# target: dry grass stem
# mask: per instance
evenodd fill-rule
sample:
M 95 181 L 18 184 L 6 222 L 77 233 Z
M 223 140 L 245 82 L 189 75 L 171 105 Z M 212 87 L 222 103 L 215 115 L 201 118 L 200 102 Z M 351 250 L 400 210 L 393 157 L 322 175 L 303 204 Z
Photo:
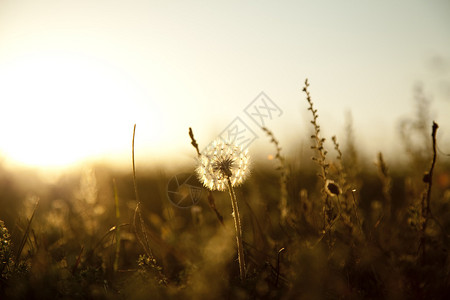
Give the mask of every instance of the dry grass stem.
M 279 167 L 277 168 L 280 172 L 281 176 L 280 177 L 280 200 L 279 205 L 281 222 L 284 223 L 288 214 L 288 205 L 287 200 L 288 196 L 287 187 L 287 183 L 288 171 L 286 165 L 285 158 L 281 154 L 281 148 L 278 141 L 275 137 L 273 133 L 267 127 L 262 127 L 262 128 L 270 138 L 271 143 L 275 144 L 276 153 L 275 157 L 279 163 Z

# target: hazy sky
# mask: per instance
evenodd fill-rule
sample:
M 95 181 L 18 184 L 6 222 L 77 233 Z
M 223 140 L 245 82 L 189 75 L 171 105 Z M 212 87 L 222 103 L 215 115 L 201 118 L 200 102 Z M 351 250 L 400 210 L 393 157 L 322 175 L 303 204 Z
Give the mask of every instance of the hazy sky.
M 59 1 L 0 1 L 0 155 L 4 160 L 36 165 L 64 165 L 90 155 L 128 163 L 133 123 L 137 123 L 136 150 L 138 158 L 149 163 L 164 156 L 189 160 L 194 155 L 187 132 L 189 125 L 193 128 L 200 144 L 205 146 L 237 117 L 258 137 L 249 148 L 272 149 L 263 133 L 244 111 L 263 91 L 279 109 L 265 124 L 272 129 L 288 151 L 292 141 L 308 140 L 310 127 L 305 97 L 301 90 L 306 76 L 311 81 L 310 89 L 325 137 L 329 139 L 333 135 L 343 136 L 346 112 L 351 111 L 357 139 L 369 152 L 385 151 L 398 146 L 398 120 L 413 113 L 413 86 L 422 82 L 426 95 L 432 96 L 432 115 L 440 125 L 439 133 L 444 145 L 450 141 L 450 6 L 449 0 L 435 1 L 212 1 L 102 1 L 95 0 Z

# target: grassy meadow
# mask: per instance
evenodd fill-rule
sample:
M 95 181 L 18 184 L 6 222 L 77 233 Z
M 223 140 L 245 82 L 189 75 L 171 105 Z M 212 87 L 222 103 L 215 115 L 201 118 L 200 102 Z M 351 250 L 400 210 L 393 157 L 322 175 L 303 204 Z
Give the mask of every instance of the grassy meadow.
M 450 292 L 450 156 L 439 150 L 438 125 L 427 114 L 427 101 L 419 96 L 416 100 L 417 114 L 405 119 L 396 130 L 404 150 L 396 154 L 404 163 L 386 160 L 383 155 L 367 158 L 354 136 L 355 126 L 348 126 L 344 137 L 323 137 L 320 128 L 320 113 L 314 106 L 320 102 L 306 83 L 298 99 L 298 108 L 310 111 L 310 135 L 298 136 L 298 142 L 309 146 L 294 156 L 286 156 L 276 137 L 277 133 L 265 128 L 267 141 L 273 146 L 273 160 L 252 161 L 250 174 L 241 185 L 221 191 L 196 188 L 202 185 L 201 179 L 193 178 L 189 186 L 177 186 L 179 193 L 169 200 L 167 191 L 174 188 L 170 183 L 174 174 L 165 170 L 141 170 L 137 160 L 135 176 L 133 172 L 130 143 L 130 170 L 125 172 L 100 164 L 67 172 L 55 182 L 46 182 L 33 172 L 17 172 L 0 166 L 0 299 L 356 299 L 448 299 Z M 238 259 L 237 232 L 230 197 L 232 189 L 238 202 L 245 265 Z M 203 146 L 207 141 L 195 140 L 193 127 L 190 140 L 186 129 L 186 143 L 193 142 L 192 156 L 197 157 L 196 142 Z M 187 205 L 174 205 L 176 197 L 196 200 Z M 195 169 L 179 169 L 179 173 L 195 174 Z

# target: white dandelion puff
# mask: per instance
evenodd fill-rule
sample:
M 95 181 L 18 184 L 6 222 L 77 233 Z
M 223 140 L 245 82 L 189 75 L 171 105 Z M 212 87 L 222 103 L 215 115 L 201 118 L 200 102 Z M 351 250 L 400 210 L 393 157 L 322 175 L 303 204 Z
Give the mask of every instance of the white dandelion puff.
M 228 178 L 229 179 L 233 187 L 242 184 L 248 175 L 249 173 L 249 159 L 248 150 L 245 150 L 232 142 L 223 141 L 222 139 L 217 139 L 204 150 L 199 158 L 199 164 L 196 170 L 198 176 L 200 180 L 205 186 L 211 190 L 215 190 L 224 191 L 227 187 Z
M 248 151 L 238 146 L 232 142 L 229 142 L 218 139 L 212 143 L 201 153 L 199 153 L 197 144 L 193 137 L 192 129 L 189 133 L 193 144 L 199 154 L 199 162 L 196 171 L 200 180 L 205 186 L 211 190 L 216 190 L 223 191 L 228 188 L 230 196 L 233 211 L 232 214 L 235 225 L 240 277 L 242 282 L 246 279 L 246 272 L 241 224 L 239 215 L 238 202 L 234 191 L 234 187 L 243 183 L 249 173 L 249 158 Z

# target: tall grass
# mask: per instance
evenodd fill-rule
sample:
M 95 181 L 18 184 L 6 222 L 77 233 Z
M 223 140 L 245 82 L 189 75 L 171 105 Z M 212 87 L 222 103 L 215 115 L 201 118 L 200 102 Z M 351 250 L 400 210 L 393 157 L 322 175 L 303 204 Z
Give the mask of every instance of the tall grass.
M 40 182 L 38 176 L 24 172 L 17 174 L 0 167 L 0 299 L 145 299 L 149 298 L 262 299 L 444 299 L 450 294 L 450 163 L 447 156 L 439 155 L 438 122 L 433 122 L 424 110 L 411 119 L 405 119 L 399 130 L 404 144 L 408 149 L 395 155 L 409 157 L 410 164 L 402 166 L 380 153 L 377 157 L 365 160 L 349 116 L 344 140 L 331 136 L 330 150 L 321 130 L 319 116 L 320 99 L 313 102 L 313 90 L 306 80 L 303 91 L 306 100 L 299 96 L 299 107 L 311 113 L 312 136 L 304 138 L 312 145 L 310 152 L 293 157 L 282 155 L 280 143 L 268 127 L 265 131 L 275 149 L 276 168 L 270 163 L 253 161 L 252 175 L 236 189 L 227 170 L 236 162 L 224 160 L 225 166 L 215 165 L 215 171 L 221 171 L 226 183 L 222 186 L 230 193 L 208 191 L 201 200 L 188 208 L 177 208 L 167 198 L 167 183 L 172 176 L 163 170 L 139 171 L 139 162 L 135 160 L 135 126 L 133 130 L 131 165 L 129 172 L 121 172 L 104 165 L 94 165 L 80 172 L 69 172 L 55 183 Z M 421 93 L 416 98 L 417 107 L 424 109 L 429 104 Z M 190 129 L 190 140 L 199 158 L 203 155 Z M 230 216 L 234 204 L 239 204 L 239 215 Z M 32 195 L 40 197 L 38 209 L 29 199 L 38 199 Z M 193 167 L 179 172 L 195 172 Z

